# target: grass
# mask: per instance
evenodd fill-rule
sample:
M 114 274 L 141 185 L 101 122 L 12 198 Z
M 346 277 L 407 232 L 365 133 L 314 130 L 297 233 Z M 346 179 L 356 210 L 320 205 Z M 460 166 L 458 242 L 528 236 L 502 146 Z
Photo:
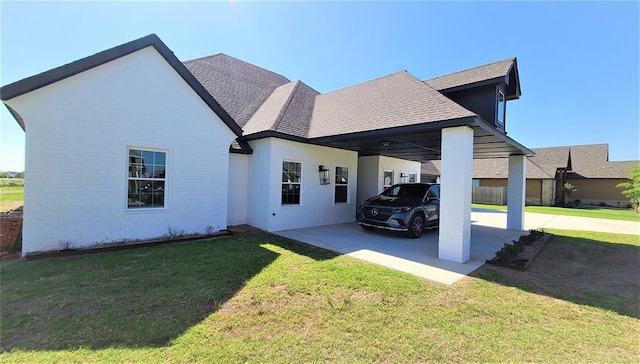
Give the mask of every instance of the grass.
M 636 213 L 633 209 L 619 209 L 595 206 L 580 205 L 575 207 L 568 208 L 562 207 L 534 206 L 525 206 L 525 211 L 528 212 L 557 215 L 573 216 L 597 218 L 618 220 L 631 221 L 640 221 L 640 214 Z M 472 208 L 500 210 L 506 211 L 508 207 L 500 205 L 472 204 Z
M 559 361 L 635 362 L 640 357 L 638 258 L 640 246 L 637 236 L 554 231 L 557 235 L 545 247 L 527 273 L 487 265 L 450 287 L 263 233 L 245 233 L 229 237 L 111 253 L 28 262 L 18 261 L 1 264 L 2 285 L 0 289 L 2 362 L 193 362 L 363 362 L 488 361 L 492 362 Z
M 0 178 L 0 212 L 5 212 L 13 210 L 23 205 L 24 197 L 24 179 L 6 178 Z

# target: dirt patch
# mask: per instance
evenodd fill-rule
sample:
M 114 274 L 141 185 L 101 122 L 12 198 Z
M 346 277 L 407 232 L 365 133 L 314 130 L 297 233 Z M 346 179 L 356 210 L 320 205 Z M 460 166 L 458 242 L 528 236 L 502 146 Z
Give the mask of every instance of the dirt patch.
M 640 318 L 640 305 L 638 301 L 640 294 L 640 266 L 637 261 L 640 256 L 640 247 L 629 244 L 613 243 L 555 235 L 537 255 L 534 262 L 525 273 L 509 269 L 503 269 L 487 264 L 472 273 L 471 276 L 497 282 L 539 294 L 586 305 L 598 307 L 636 318 Z
M 232 233 L 253 233 L 264 232 L 263 230 L 247 225 L 238 225 L 234 226 L 228 226 L 227 230 Z

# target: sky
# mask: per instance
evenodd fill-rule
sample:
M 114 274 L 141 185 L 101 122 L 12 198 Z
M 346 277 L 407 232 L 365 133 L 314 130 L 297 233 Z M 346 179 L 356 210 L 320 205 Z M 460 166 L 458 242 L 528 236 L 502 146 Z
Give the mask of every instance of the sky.
M 5 85 L 153 33 L 157 34 L 179 59 L 184 61 L 217 53 L 224 53 L 283 75 L 292 81 L 298 79 L 323 93 L 404 70 L 422 80 L 511 57 L 517 57 L 522 93 L 521 99 L 508 102 L 506 128 L 509 136 L 529 148 L 608 143 L 610 160 L 640 160 L 639 139 L 639 32 L 639 2 L 259 2 L 164 2 L 152 1 L 130 2 L 19 2 L 0 0 L 0 85 Z M 0 123 L 0 170 L 23 171 L 25 133 L 3 106 Z

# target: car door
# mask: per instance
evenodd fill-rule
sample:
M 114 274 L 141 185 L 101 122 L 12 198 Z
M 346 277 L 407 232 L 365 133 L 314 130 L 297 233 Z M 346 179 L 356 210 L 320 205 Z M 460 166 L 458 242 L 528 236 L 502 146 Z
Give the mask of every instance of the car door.
M 425 196 L 423 200 L 423 206 L 425 211 L 426 217 L 426 225 L 437 225 L 439 217 L 440 191 L 440 185 L 435 185 L 430 187 Z

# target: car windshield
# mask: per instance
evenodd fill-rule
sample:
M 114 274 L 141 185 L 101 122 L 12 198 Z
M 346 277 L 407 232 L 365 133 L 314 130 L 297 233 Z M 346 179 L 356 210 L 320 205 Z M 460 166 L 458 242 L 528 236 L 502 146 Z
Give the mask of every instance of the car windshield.
M 428 190 L 429 186 L 425 185 L 415 184 L 417 185 L 396 185 L 391 187 L 383 192 L 382 195 L 392 197 L 420 198 L 422 198 Z

